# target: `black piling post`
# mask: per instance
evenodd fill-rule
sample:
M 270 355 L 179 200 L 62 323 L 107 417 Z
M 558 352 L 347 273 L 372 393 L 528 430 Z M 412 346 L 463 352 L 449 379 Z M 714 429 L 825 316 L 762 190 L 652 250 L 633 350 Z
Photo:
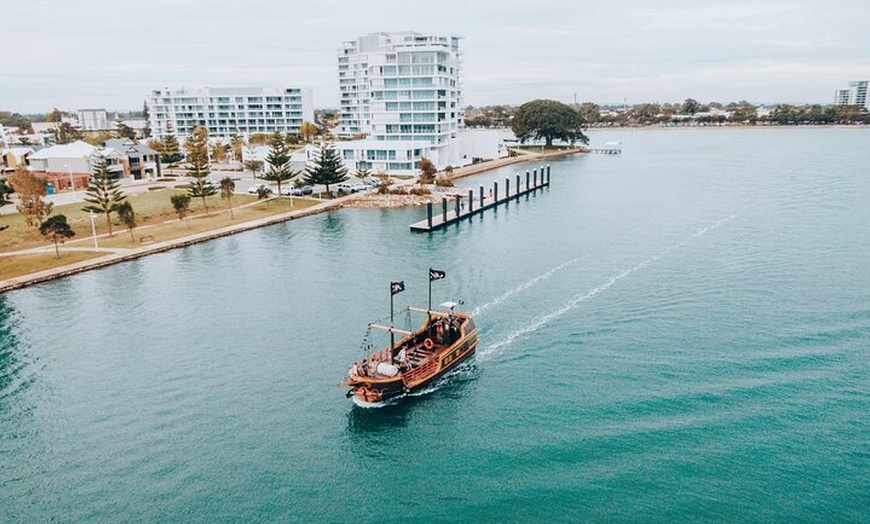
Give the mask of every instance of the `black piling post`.
M 550 183 L 550 173 L 551 173 L 550 169 L 550 165 L 547 165 L 546 170 L 546 177 L 548 187 Z
M 510 181 L 508 177 L 505 177 L 505 199 L 506 201 L 510 199 Z
M 537 178 L 537 170 L 536 168 L 533 172 L 533 188 L 536 189 L 537 189 L 538 185 Z
M 457 218 L 459 218 L 460 214 L 460 197 L 459 195 L 455 195 L 455 213 Z
M 445 224 L 447 223 L 447 199 L 446 197 L 442 197 L 442 223 Z
M 526 174 L 526 181 L 525 179 L 526 185 L 525 184 L 526 189 L 527 194 L 528 193 L 530 189 L 530 172 L 527 170 L 525 174 Z
M 498 182 L 494 180 L 493 185 L 493 202 L 496 203 L 498 202 Z
M 516 175 L 516 199 L 519 200 L 520 194 L 520 176 L 518 172 Z
M 430 230 L 432 228 L 433 214 L 433 207 L 432 202 L 428 202 L 427 205 L 427 223 Z
M 484 205 L 484 188 L 482 184 L 479 187 L 479 195 L 480 207 L 482 210 L 485 206 Z
M 470 216 L 473 212 L 473 189 L 469 189 L 468 192 L 468 200 L 469 214 Z

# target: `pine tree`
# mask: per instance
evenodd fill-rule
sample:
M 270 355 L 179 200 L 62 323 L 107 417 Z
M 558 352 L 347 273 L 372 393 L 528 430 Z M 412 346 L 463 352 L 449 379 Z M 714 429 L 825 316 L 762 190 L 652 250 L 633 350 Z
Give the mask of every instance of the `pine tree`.
M 329 185 L 342 182 L 348 179 L 347 170 L 338 154 L 329 144 L 322 146 L 320 153 L 315 161 L 314 165 L 306 170 L 305 179 L 305 184 L 322 184 L 326 186 L 327 193 L 329 193 Z
M 266 158 L 266 162 L 269 167 L 267 172 L 259 178 L 273 182 L 277 182 L 278 188 L 278 196 L 282 196 L 282 183 L 287 181 L 299 174 L 290 168 L 290 154 L 289 149 L 283 137 L 279 132 L 275 132 L 271 137 L 269 153 Z
M 166 133 L 163 138 L 161 152 L 161 161 L 168 164 L 178 163 L 182 158 L 180 146 L 177 138 L 173 132 L 173 128 L 171 123 L 167 123 Z
M 106 159 L 100 155 L 95 162 L 89 186 L 84 199 L 89 205 L 82 207 L 82 211 L 100 213 L 105 214 L 110 237 L 113 236 L 111 217 L 111 213 L 117 211 L 118 207 L 126 198 L 121 191 L 118 181 L 112 177 L 108 170 Z
M 206 128 L 200 126 L 195 128 L 192 135 L 189 136 L 185 142 L 186 157 L 188 162 L 187 169 L 188 176 L 194 179 L 190 184 L 188 190 L 188 195 L 192 198 L 201 198 L 202 200 L 205 212 L 208 213 L 206 198 L 215 194 L 217 190 L 213 185 L 209 183 L 206 177 L 210 174 L 210 169 L 208 153 L 208 137 Z

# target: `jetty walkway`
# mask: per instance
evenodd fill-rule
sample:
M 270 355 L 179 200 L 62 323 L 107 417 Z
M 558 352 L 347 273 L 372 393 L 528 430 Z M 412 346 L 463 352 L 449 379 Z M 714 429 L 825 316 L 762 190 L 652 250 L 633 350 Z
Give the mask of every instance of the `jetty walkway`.
M 533 194 L 550 186 L 550 165 L 540 168 L 540 175 L 537 168 L 531 172 L 526 171 L 524 186 L 519 173 L 515 177 L 515 185 L 512 193 L 511 179 L 507 176 L 504 180 L 504 195 L 500 194 L 498 181 L 493 182 L 493 187 L 486 196 L 483 185 L 479 186 L 478 193 L 479 197 L 475 199 L 474 190 L 469 188 L 467 198 L 457 194 L 451 199 L 447 197 L 442 198 L 440 213 L 435 213 L 431 202 L 427 204 L 427 218 L 410 226 L 411 232 L 428 232 L 437 230 L 508 202 L 529 194 Z M 448 209 L 450 199 L 452 202 L 452 210 Z

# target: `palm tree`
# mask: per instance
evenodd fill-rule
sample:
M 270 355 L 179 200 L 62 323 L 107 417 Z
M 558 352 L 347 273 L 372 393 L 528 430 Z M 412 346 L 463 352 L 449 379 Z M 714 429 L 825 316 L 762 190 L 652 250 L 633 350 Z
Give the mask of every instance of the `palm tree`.
M 220 194 L 222 199 L 226 200 L 229 206 L 231 214 L 231 219 L 234 219 L 234 215 L 233 211 L 232 202 L 233 194 L 235 190 L 235 183 L 231 178 L 227 176 L 220 180 Z

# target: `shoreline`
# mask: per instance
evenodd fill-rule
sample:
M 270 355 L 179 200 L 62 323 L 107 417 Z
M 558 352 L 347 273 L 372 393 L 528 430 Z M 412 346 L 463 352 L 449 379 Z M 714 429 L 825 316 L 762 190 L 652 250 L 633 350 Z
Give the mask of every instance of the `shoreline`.
M 364 198 L 368 196 L 377 197 L 381 195 L 369 194 L 354 194 L 323 202 L 302 210 L 292 211 L 187 236 L 148 245 L 123 253 L 113 253 L 103 256 L 15 277 L 0 281 L 0 294 L 29 286 L 128 261 L 255 229 L 346 207 L 367 208 L 386 208 L 416 206 L 424 205 L 435 198 L 441 198 L 439 193 L 423 197 L 415 197 L 403 195 L 386 195 L 387 198 Z M 456 169 L 451 179 L 457 179 L 482 173 L 509 165 L 566 156 L 584 152 L 580 147 L 574 149 L 543 155 L 528 154 L 485 162 Z

